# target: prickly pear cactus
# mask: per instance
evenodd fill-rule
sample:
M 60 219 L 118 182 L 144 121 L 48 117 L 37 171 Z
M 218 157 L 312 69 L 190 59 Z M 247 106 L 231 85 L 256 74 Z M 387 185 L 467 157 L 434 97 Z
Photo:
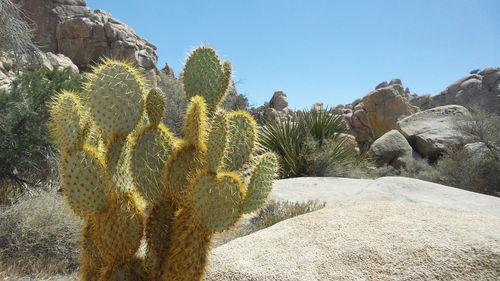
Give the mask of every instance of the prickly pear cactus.
M 189 101 L 184 124 L 185 137 L 177 140 L 161 122 L 165 104 L 165 95 L 158 89 L 146 91 L 144 82 L 136 69 L 127 63 L 109 60 L 94 69 L 83 93 L 63 92 L 52 102 L 51 111 L 53 136 L 61 151 L 61 171 L 64 194 L 73 211 L 86 221 L 82 236 L 81 276 L 83 280 L 201 280 L 206 266 L 210 241 L 214 233 L 224 231 L 234 225 L 242 215 L 256 210 L 263 204 L 271 189 L 277 170 L 277 159 L 271 152 L 259 155 L 255 152 L 256 122 L 244 111 L 226 113 L 218 105 L 226 93 L 231 77 L 231 66 L 229 62 L 221 63 L 215 51 L 207 47 L 198 47 L 188 58 L 182 76 L 186 97 Z M 145 241 L 145 251 L 139 251 L 141 241 Z

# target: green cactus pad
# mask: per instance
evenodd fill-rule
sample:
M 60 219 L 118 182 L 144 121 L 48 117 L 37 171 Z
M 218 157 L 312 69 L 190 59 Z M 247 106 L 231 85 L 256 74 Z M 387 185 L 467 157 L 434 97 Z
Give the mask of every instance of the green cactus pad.
M 168 158 L 171 154 L 175 146 L 175 140 L 173 136 L 162 123 L 157 127 L 147 127 L 142 130 L 131 150 L 131 171 L 136 188 L 147 201 L 154 203 L 164 200 L 164 194 L 165 190 L 163 178 L 163 173 L 166 162 Z
M 184 123 L 185 140 L 188 145 L 194 146 L 197 150 L 204 151 L 206 150 L 205 142 L 207 127 L 207 115 L 205 102 L 203 98 L 204 97 L 196 96 L 191 99 L 187 109 L 185 118 Z
M 278 168 L 277 159 L 273 153 L 269 152 L 264 154 L 263 154 L 256 164 L 251 176 L 250 181 L 247 187 L 245 200 L 243 205 L 244 213 L 249 213 L 254 211 L 261 207 L 265 202 L 266 199 L 272 188 L 273 183 L 275 179 Z
M 150 124 L 153 126 L 157 126 L 161 121 L 163 117 L 165 106 L 166 101 L 165 100 L 165 94 L 158 88 L 152 88 L 148 94 L 146 100 L 146 110 L 149 120 Z
M 50 106 L 50 110 L 52 130 L 52 135 L 54 136 L 56 143 L 63 151 L 67 151 L 75 149 L 79 147 L 83 144 L 83 129 L 85 126 L 86 121 L 82 113 L 82 109 L 78 95 L 72 92 L 64 91 L 58 95 Z
M 229 173 L 216 175 L 212 173 L 204 172 L 195 181 L 193 188 L 193 203 L 195 212 L 202 225 L 210 232 L 218 232 L 226 230 L 238 220 L 242 213 L 242 198 L 244 198 L 244 190 L 242 181 L 234 174 Z
M 136 69 L 126 63 L 109 60 L 102 65 L 98 67 L 94 70 L 94 74 L 90 76 L 88 90 L 88 101 L 90 105 L 90 111 L 96 124 L 101 128 L 106 135 L 113 136 L 113 135 L 126 136 L 133 130 L 139 121 L 143 112 L 144 97 L 143 90 L 143 83 Z
M 126 261 L 132 258 L 139 248 L 143 233 L 143 217 L 135 201 L 135 199 L 131 196 L 126 195 L 117 199 L 102 215 L 96 218 L 100 235 L 98 241 L 98 246 L 105 259 L 107 264 L 115 264 Z
M 224 162 L 225 169 L 232 171 L 240 170 L 249 158 L 254 147 L 254 143 L 256 138 L 256 124 L 253 118 L 245 111 L 238 111 L 234 112 L 231 112 L 228 117 L 228 141 L 226 147 Z
M 62 165 L 62 181 L 63 191 L 72 210 L 79 216 L 83 218 L 100 211 L 110 199 L 111 180 L 105 169 L 103 164 L 97 156 L 97 153 L 89 148 L 84 148 L 83 150 L 71 152 L 63 158 Z
M 218 110 L 212 118 L 210 129 L 208 134 L 207 147 L 209 148 L 206 154 L 207 162 L 207 166 L 209 171 L 215 173 L 219 166 L 224 155 L 225 143 L 226 145 L 227 126 L 226 115 L 224 111 Z
M 192 52 L 188 58 L 181 78 L 183 83 L 186 96 L 188 100 L 197 95 L 203 96 L 205 99 L 209 108 L 215 108 L 220 102 L 226 93 L 230 81 L 231 69 L 229 62 L 226 63 L 223 67 L 214 49 L 207 47 L 199 47 Z
M 132 176 L 129 169 L 129 164 L 130 158 L 128 157 L 130 152 L 130 144 L 125 138 L 119 137 L 114 137 L 109 143 L 106 150 L 106 158 L 107 168 L 112 180 L 114 189 L 120 193 L 130 192 L 134 187 L 133 183 Z
M 169 159 L 165 168 L 164 179 L 165 184 L 168 193 L 176 204 L 180 207 L 186 206 L 190 204 L 190 195 L 192 192 L 190 184 L 199 167 L 200 167 L 203 160 L 199 151 L 193 149 L 184 143 L 179 149 L 175 151 Z

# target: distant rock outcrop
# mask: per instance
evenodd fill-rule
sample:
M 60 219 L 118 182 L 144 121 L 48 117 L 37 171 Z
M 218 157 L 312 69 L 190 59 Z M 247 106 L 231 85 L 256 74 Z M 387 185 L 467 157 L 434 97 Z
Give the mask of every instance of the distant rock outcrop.
M 110 14 L 100 10 L 92 10 L 86 6 L 86 0 L 15 0 L 34 24 L 34 31 L 35 41 L 40 45 L 42 50 L 57 54 L 61 53 L 70 58 L 80 69 L 84 69 L 94 62 L 98 62 L 103 57 L 109 57 L 119 59 L 131 59 L 136 62 L 139 67 L 145 70 L 155 69 L 158 56 L 154 45 L 141 38 L 127 25 L 113 18 Z
M 269 103 L 269 106 L 277 111 L 281 111 L 288 107 L 288 102 L 287 95 L 282 91 L 278 91 L 280 90 L 276 91 L 275 91 Z
M 442 92 L 434 96 L 426 95 L 413 97 L 410 101 L 413 105 L 417 106 L 424 110 L 439 106 L 454 104 L 462 105 L 470 109 L 477 108 L 498 114 L 500 114 L 500 67 L 488 67 L 481 71 L 472 71 L 471 74 L 459 79 L 450 85 Z

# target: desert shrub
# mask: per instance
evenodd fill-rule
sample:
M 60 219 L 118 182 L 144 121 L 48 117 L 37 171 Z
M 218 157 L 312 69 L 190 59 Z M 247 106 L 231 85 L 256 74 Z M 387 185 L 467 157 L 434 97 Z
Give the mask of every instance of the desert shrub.
M 249 114 L 255 119 L 258 125 L 263 126 L 267 123 L 272 119 L 269 114 L 270 107 L 268 102 L 267 102 L 262 105 L 258 107 L 250 107 L 248 110 Z
M 347 139 L 342 137 L 341 133 L 345 132 L 346 128 L 342 116 L 330 114 L 325 111 L 313 111 L 304 112 L 295 123 L 289 119 L 274 121 L 268 121 L 260 130 L 260 141 L 258 145 L 264 150 L 269 150 L 276 153 L 280 156 L 281 172 L 281 177 L 313 176 L 323 176 L 334 170 L 335 166 L 354 164 L 361 161 L 362 157 L 359 157 L 353 146 L 347 143 Z
M 248 218 L 243 220 L 228 231 L 216 234 L 216 236 L 211 246 L 216 247 L 223 245 L 234 239 L 245 236 L 273 225 L 281 221 L 297 216 L 318 210 L 324 208 L 327 204 L 324 202 L 320 203 L 319 200 L 293 203 L 286 201 L 279 201 L 269 200 L 264 206 Z
M 32 186 L 47 179 L 51 174 L 51 164 L 53 160 L 54 149 L 50 141 L 49 130 L 47 122 L 49 117 L 48 105 L 55 93 L 64 90 L 75 90 L 81 87 L 83 79 L 81 75 L 74 75 L 68 70 L 51 70 L 40 69 L 35 71 L 24 72 L 21 76 L 14 80 L 9 91 L 0 92 L 0 139 L 0 187 L 5 198 L 5 188 L 14 186 L 14 189 L 27 185 Z
M 41 191 L 33 196 L 25 195 L 15 204 L 0 211 L 0 279 L 10 276 L 19 276 L 43 273 L 50 275 L 57 273 L 68 273 L 77 269 L 79 260 L 79 248 L 80 238 L 79 231 L 82 226 L 82 222 L 73 213 L 60 195 L 52 192 Z
M 492 158 L 493 153 L 489 153 L 489 155 L 483 155 L 483 157 L 472 156 L 465 152 L 463 148 L 454 148 L 452 149 L 448 149 L 442 158 L 438 161 L 437 168 L 441 175 L 441 183 L 451 186 L 460 188 L 471 191 L 498 196 L 500 195 L 500 162 L 493 157 Z
M 308 137 L 304 145 L 304 157 L 307 169 L 307 175 L 312 176 L 317 176 L 321 177 L 328 176 L 345 176 L 349 170 L 360 165 L 364 165 L 366 159 L 364 155 L 359 155 L 353 146 L 347 144 L 345 139 L 343 139 L 336 135 L 330 138 L 325 139 L 321 147 L 318 141 Z
M 28 23 L 26 22 L 27 18 L 19 8 L 11 0 L 0 0 L 0 52 L 3 52 L 8 55 L 13 55 L 16 63 L 13 67 L 17 67 L 21 61 L 19 56 L 25 55 L 29 62 L 38 59 L 39 49 L 33 42 L 33 37 L 31 29 Z
M 221 107 L 228 111 L 244 110 L 248 110 L 247 109 L 249 105 L 248 99 L 245 95 L 236 93 L 236 95 L 226 95 L 224 99 L 223 99 L 221 103 Z
M 471 109 L 473 122 L 460 125 L 460 129 L 474 136 L 477 140 L 485 145 L 485 150 L 478 155 L 471 155 L 462 148 L 451 147 L 444 154 L 442 158 L 438 160 L 437 167 L 442 176 L 441 181 L 444 184 L 472 191 L 493 195 L 500 196 L 500 116 L 477 109 Z
M 165 112 L 163 122 L 176 136 L 181 137 L 184 135 L 183 128 L 184 117 L 187 106 L 187 101 L 183 91 L 182 81 L 172 76 L 160 73 L 160 78 L 157 86 L 166 94 L 166 99 Z M 245 110 L 248 106 L 248 100 L 243 94 L 237 94 L 235 90 L 232 95 L 227 94 L 221 103 L 221 107 L 229 111 L 236 110 Z
M 325 201 L 321 203 L 317 200 L 304 202 L 272 201 L 267 202 L 265 206 L 260 209 L 250 221 L 253 227 L 254 232 L 255 231 L 269 227 L 281 221 L 304 214 L 318 210 L 324 208 L 326 205 Z
M 183 128 L 183 120 L 187 106 L 187 101 L 184 94 L 182 82 L 174 77 L 161 73 L 160 78 L 158 83 L 158 87 L 165 93 L 166 97 L 165 111 L 164 115 L 163 122 L 173 133 L 179 137 L 183 136 L 182 126 Z

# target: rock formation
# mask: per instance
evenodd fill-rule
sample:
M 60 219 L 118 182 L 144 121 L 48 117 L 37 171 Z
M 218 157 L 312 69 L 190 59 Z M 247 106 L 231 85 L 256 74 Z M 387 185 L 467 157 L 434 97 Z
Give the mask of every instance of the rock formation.
M 391 130 L 376 140 L 371 146 L 368 153 L 378 164 L 389 164 L 397 168 L 402 166 L 406 166 L 407 162 L 412 160 L 415 154 L 412 148 L 404 136 L 397 130 Z
M 461 146 L 474 141 L 474 137 L 463 130 L 463 127 L 473 120 L 470 113 L 465 107 L 458 105 L 448 105 L 434 108 L 419 112 L 405 118 L 398 122 L 401 131 L 415 150 L 424 157 L 435 158 L 441 154 L 446 148 L 454 146 Z
M 419 107 L 423 110 L 445 105 L 456 104 L 464 106 L 470 109 L 478 108 L 487 111 L 500 114 L 500 67 L 489 67 L 479 72 L 473 71 L 474 73 L 459 79 L 450 85 L 443 91 L 437 95 L 432 96 L 428 95 L 418 96 L 414 97 L 410 100 L 412 104 Z
M 20 63 L 30 70 L 34 70 L 40 68 L 44 68 L 50 70 L 55 68 L 61 70 L 65 68 L 69 68 L 73 73 L 79 73 L 78 67 L 67 57 L 62 54 L 55 54 L 51 52 L 43 53 L 38 54 L 38 59 L 34 61 L 30 61 L 25 57 L 20 58 Z M 14 70 L 13 67 L 15 63 L 11 57 L 3 56 L 0 59 L 0 89 L 8 90 L 12 82 L 18 75 L 17 71 Z
M 494 280 L 498 275 L 498 265 L 500 258 L 499 231 L 500 219 L 482 215 L 473 212 L 461 211 L 418 203 L 386 202 L 345 202 L 314 212 L 283 221 L 266 229 L 232 241 L 212 250 L 205 280 L 212 281 L 239 280 L 243 281 L 258 280 L 291 280 L 296 281 L 335 280 Z
M 138 66 L 145 70 L 154 69 L 158 58 L 155 46 L 140 37 L 127 25 L 113 18 L 110 14 L 100 10 L 92 10 L 86 6 L 86 0 L 15 0 L 35 25 L 35 40 L 42 50 L 58 54 L 61 53 L 68 57 L 81 69 L 86 69 L 89 65 L 99 61 L 103 57 L 109 57 L 119 59 L 131 59 L 137 62 Z
M 288 107 L 288 102 L 287 95 L 282 91 L 278 91 L 280 90 L 276 91 L 275 91 L 270 101 L 269 102 L 269 107 L 275 109 L 276 111 L 280 111 Z
M 367 94 L 362 100 L 367 113 L 366 115 L 369 126 L 371 130 L 372 136 L 377 137 L 384 133 L 393 129 L 398 129 L 397 121 L 401 118 L 412 114 L 420 110 L 418 108 L 410 104 L 399 81 L 395 81 L 393 80 L 389 86 L 380 88 Z

